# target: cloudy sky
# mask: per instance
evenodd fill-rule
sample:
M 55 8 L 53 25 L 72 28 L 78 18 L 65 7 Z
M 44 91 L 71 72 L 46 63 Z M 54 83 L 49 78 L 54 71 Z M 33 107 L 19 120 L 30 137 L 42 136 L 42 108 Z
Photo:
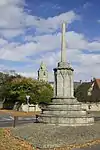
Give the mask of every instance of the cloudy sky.
M 66 28 L 67 34 L 66 32 L 67 53 L 67 57 L 66 55 L 67 61 L 71 64 L 74 69 L 74 80 L 91 80 L 92 77 L 100 78 L 100 0 L 69 0 L 71 1 L 63 0 L 0 0 L 0 71 L 5 70 L 15 70 L 19 73 L 26 76 L 30 76 L 37 79 L 37 71 L 39 67 L 41 61 L 44 61 L 47 65 L 49 72 L 49 80 L 53 80 L 53 68 L 57 66 L 57 62 L 60 61 L 61 37 L 61 22 L 66 21 L 67 23 Z

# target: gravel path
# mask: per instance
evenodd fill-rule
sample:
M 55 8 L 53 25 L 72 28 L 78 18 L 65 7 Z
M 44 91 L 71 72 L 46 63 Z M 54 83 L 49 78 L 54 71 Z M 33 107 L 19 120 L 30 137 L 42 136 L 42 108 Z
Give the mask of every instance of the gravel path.
M 50 125 L 39 123 L 35 123 L 22 126 L 17 127 L 11 130 L 14 136 L 16 136 L 24 139 L 28 141 L 34 145 L 36 147 L 38 147 L 42 149 L 46 148 L 50 148 L 59 147 L 71 144 L 83 144 L 91 140 L 100 139 L 100 122 L 98 122 L 91 126 L 79 127 L 70 127 L 58 126 Z

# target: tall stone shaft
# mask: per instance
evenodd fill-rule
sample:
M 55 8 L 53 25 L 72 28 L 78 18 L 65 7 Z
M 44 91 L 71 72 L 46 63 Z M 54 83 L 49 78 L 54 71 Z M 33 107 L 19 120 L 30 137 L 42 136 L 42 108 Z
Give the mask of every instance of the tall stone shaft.
M 66 24 L 64 22 L 62 25 L 62 31 L 61 44 L 61 62 L 66 62 L 66 36 L 65 38 L 66 30 Z

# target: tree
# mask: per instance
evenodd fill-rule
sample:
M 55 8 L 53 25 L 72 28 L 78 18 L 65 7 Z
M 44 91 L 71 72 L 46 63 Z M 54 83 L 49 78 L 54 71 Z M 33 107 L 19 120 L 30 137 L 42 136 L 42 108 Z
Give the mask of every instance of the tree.
M 7 72 L 0 72 L 0 101 L 4 101 L 3 102 L 5 101 L 5 103 L 3 103 L 5 107 L 6 104 L 6 106 L 9 105 L 11 106 L 12 105 L 12 101 L 9 102 L 9 104 L 7 103 L 6 102 L 11 99 L 10 98 L 9 96 L 11 95 L 9 95 L 10 87 L 10 83 L 14 78 L 19 77 L 20 79 L 21 76 L 15 73 L 14 75 L 13 73 L 13 75 Z
M 43 82 L 42 82 L 41 86 L 38 87 L 41 89 L 38 89 L 38 103 L 43 103 L 47 104 L 51 102 L 51 98 L 53 97 L 53 89 L 50 84 Z
M 26 103 L 26 95 L 30 95 L 30 103 L 49 103 L 51 100 L 52 95 L 53 97 L 53 90 L 51 86 L 47 83 L 42 81 L 35 80 L 31 78 L 20 77 L 16 77 L 11 80 L 9 80 L 6 82 L 6 86 L 5 95 L 7 99 L 6 101 L 7 103 L 11 102 L 12 103 L 19 102 L 20 104 L 25 103 Z
M 89 102 L 91 102 L 91 96 L 88 96 L 87 94 L 89 87 L 90 89 L 91 83 L 92 82 L 85 82 L 87 83 L 83 83 L 79 86 L 77 88 L 75 91 L 75 94 L 74 92 L 76 99 L 77 97 L 77 100 L 81 102 L 86 102 L 84 103 Z
M 5 97 L 6 94 L 7 96 L 7 91 L 9 82 L 14 78 L 16 77 L 14 76 L 10 76 L 10 75 L 6 73 L 0 72 L 0 100 L 2 101 Z

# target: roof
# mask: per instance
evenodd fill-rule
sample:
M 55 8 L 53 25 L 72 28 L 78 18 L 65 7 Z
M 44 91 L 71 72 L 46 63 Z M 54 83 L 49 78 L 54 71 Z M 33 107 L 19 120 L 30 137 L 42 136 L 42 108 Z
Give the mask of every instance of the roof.
M 96 82 L 100 90 L 100 79 L 95 79 Z

